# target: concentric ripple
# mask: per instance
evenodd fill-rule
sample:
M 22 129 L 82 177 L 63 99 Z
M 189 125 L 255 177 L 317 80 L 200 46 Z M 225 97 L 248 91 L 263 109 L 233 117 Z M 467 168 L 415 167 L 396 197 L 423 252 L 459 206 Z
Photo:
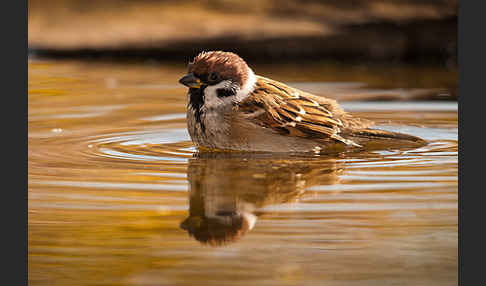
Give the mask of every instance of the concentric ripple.
M 178 73 L 168 66 L 143 69 L 139 67 L 121 68 L 89 65 L 57 64 L 53 67 L 30 67 L 29 99 L 29 198 L 29 285 L 198 285 L 202 280 L 224 285 L 452 285 L 457 279 L 457 174 L 458 165 L 457 104 L 429 102 L 344 103 L 344 108 L 376 122 L 380 128 L 412 134 L 428 140 L 428 145 L 415 149 L 391 149 L 367 152 L 328 155 L 221 153 L 197 153 L 186 131 L 184 89 L 171 85 Z M 98 80 L 110 72 L 117 76 L 116 86 Z M 160 78 L 167 78 L 167 84 L 153 85 Z

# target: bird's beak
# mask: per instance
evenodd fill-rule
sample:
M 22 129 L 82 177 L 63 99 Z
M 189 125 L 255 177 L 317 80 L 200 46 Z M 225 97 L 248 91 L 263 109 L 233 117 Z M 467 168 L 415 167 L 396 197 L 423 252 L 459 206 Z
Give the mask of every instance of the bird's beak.
M 193 73 L 189 73 L 180 79 L 179 82 L 180 83 L 191 88 L 199 88 L 201 87 L 203 83 L 199 80 L 201 79 L 196 78 Z

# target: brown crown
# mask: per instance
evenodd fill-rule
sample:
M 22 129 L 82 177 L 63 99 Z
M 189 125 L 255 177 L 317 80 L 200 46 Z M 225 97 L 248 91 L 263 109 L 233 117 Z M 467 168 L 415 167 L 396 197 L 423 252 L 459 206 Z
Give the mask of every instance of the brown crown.
M 218 72 L 223 79 L 230 79 L 242 86 L 245 84 L 248 77 L 248 70 L 249 68 L 245 61 L 237 55 L 231 52 L 215 51 L 208 52 L 202 52 L 194 58 L 193 62 L 189 63 L 188 72 L 192 72 L 198 75 L 209 74 L 212 72 Z

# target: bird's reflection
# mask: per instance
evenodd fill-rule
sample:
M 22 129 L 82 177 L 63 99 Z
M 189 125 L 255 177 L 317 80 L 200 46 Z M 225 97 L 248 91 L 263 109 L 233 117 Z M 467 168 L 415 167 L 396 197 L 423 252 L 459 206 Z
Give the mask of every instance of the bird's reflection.
M 309 186 L 334 184 L 338 182 L 341 169 L 335 159 L 328 157 L 306 156 L 308 157 L 295 156 L 278 158 L 274 155 L 231 153 L 199 153 L 189 160 L 188 172 L 190 204 L 189 216 L 181 224 L 181 228 L 185 230 L 198 241 L 214 246 L 224 245 L 236 241 L 253 228 L 257 220 L 256 210 L 268 205 L 288 203 L 296 200 L 301 197 Z

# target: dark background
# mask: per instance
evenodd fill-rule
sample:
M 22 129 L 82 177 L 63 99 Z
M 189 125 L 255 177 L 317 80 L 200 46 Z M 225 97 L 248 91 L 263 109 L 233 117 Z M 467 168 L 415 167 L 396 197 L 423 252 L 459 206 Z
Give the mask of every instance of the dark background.
M 245 1 L 229 0 L 140 0 L 136 1 L 122 0 L 29 0 L 28 37 L 30 54 L 59 57 L 119 58 L 187 59 L 202 50 L 224 50 L 236 52 L 246 59 L 269 61 L 274 60 L 291 61 L 309 59 L 331 59 L 340 61 L 383 62 L 390 63 L 437 64 L 453 70 L 457 65 L 457 26 L 458 0 L 300 0 L 249 0 Z

